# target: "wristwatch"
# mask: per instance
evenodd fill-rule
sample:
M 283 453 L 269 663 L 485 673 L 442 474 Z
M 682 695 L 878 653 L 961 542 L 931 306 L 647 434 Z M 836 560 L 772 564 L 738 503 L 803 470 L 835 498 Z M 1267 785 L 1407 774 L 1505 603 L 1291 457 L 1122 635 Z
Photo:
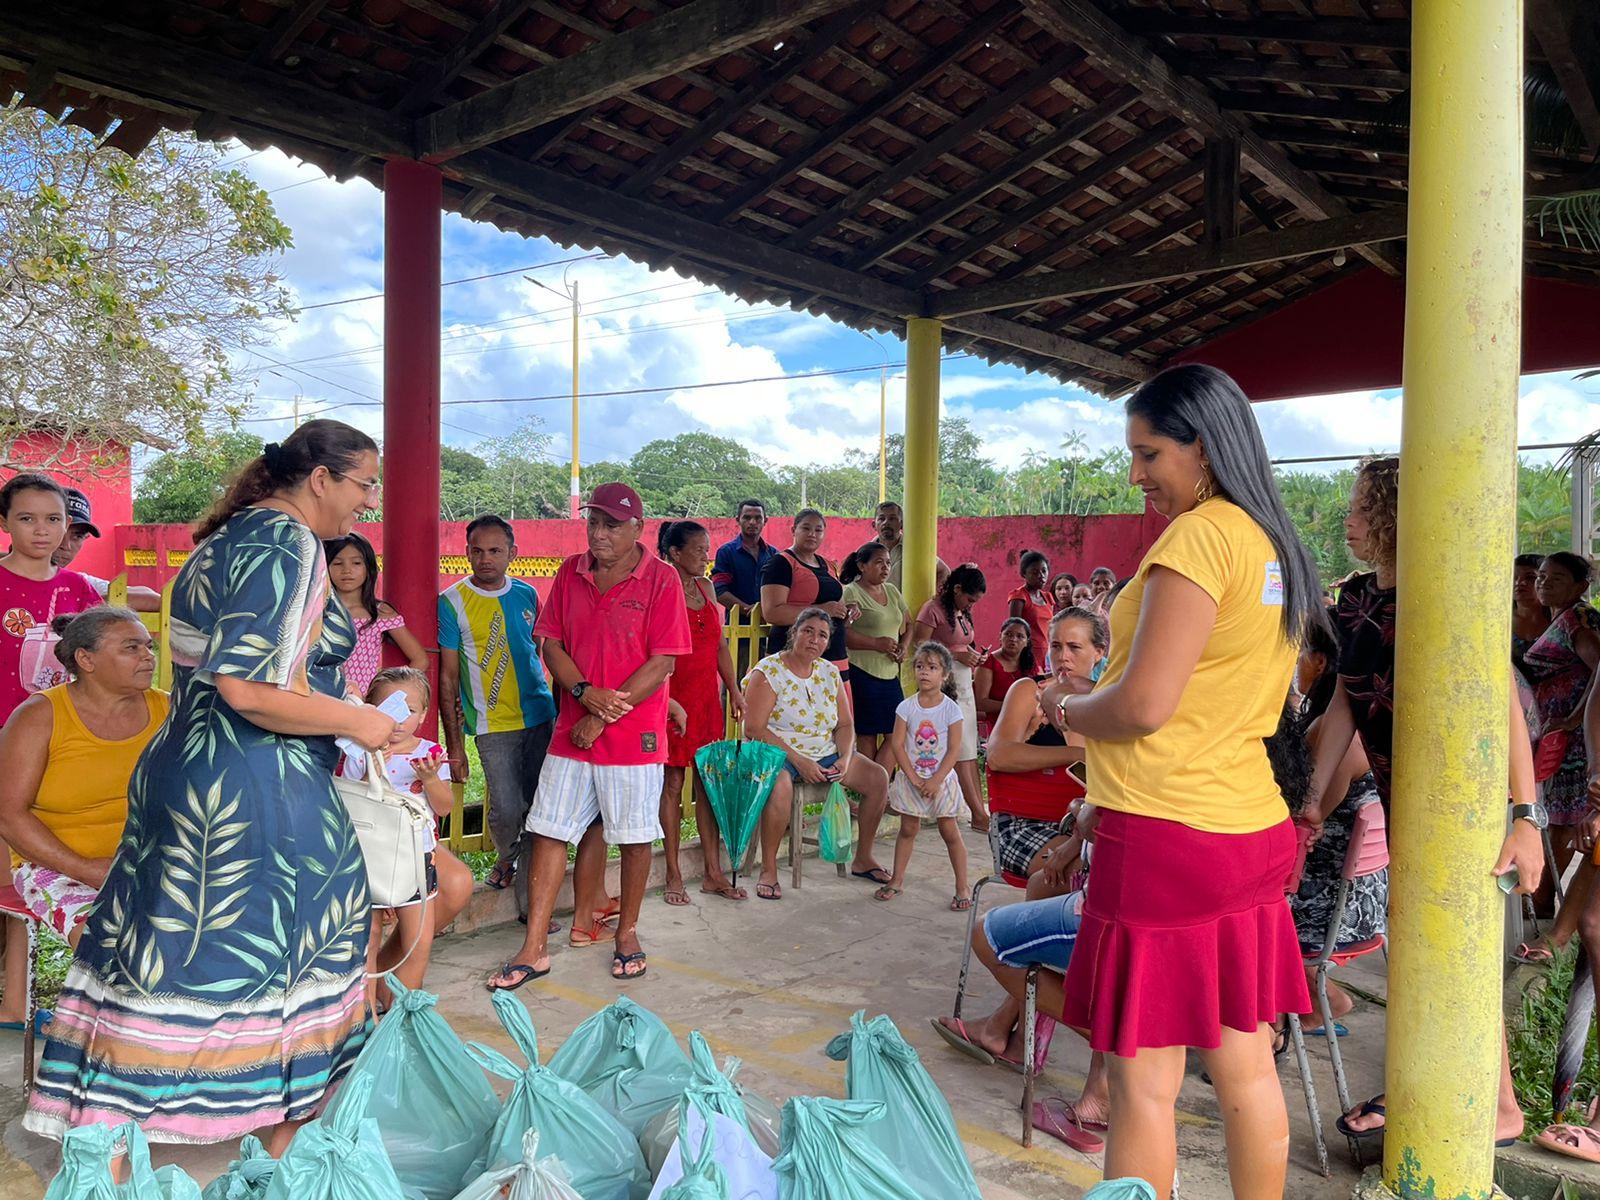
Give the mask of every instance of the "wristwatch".
M 581 681 L 571 687 L 570 693 L 574 699 L 581 702 L 584 694 L 592 685 L 587 681 Z
M 1548 813 L 1544 805 L 1536 802 L 1532 803 L 1515 804 L 1512 808 L 1512 820 L 1526 820 L 1537 830 L 1544 831 L 1549 825 Z

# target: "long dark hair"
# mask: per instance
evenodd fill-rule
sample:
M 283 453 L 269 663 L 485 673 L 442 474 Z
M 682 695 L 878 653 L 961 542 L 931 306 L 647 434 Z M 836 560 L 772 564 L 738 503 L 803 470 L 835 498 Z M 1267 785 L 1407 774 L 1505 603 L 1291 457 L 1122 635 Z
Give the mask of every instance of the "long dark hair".
M 20 492 L 32 490 L 53 493 L 59 497 L 65 510 L 67 506 L 66 490 L 55 480 L 38 472 L 23 472 L 15 475 L 0 488 L 0 517 L 8 517 L 13 500 Z
M 951 570 L 938 594 L 938 599 L 947 621 L 953 629 L 957 623 L 954 594 L 957 587 L 972 597 L 986 593 L 986 579 L 980 568 L 971 563 L 964 563 Z
M 268 443 L 261 454 L 247 463 L 233 476 L 223 495 L 197 524 L 192 538 L 199 544 L 245 507 L 254 506 L 279 491 L 293 488 L 304 482 L 320 465 L 332 473 L 347 473 L 363 453 L 378 451 L 377 443 L 367 434 L 349 425 L 330 419 L 314 419 L 298 427 L 281 443 Z
M 1138 388 L 1126 403 L 1126 416 L 1144 418 L 1156 433 L 1186 446 L 1202 441 L 1218 493 L 1244 510 L 1265 533 L 1277 553 L 1284 586 L 1282 628 L 1292 644 L 1302 644 L 1311 625 L 1325 625 L 1328 620 L 1321 596 L 1321 585 L 1314 562 L 1298 536 L 1282 502 L 1260 431 L 1247 398 L 1228 374 L 1216 368 L 1199 364 L 1187 364 L 1167 369 Z
M 323 544 L 326 562 L 331 566 L 334 558 L 346 548 L 355 547 L 361 556 L 366 570 L 366 578 L 361 588 L 361 603 L 369 615 L 368 621 L 360 627 L 363 631 L 378 620 L 380 602 L 376 592 L 378 566 L 375 552 L 370 542 L 362 535 L 353 531 L 339 538 L 326 540 Z
M 848 585 L 861 577 L 863 567 L 879 553 L 888 553 L 888 548 L 875 539 L 862 545 L 848 555 L 840 567 L 840 583 Z
M 1303 654 L 1321 654 L 1326 660 L 1327 666 L 1304 699 L 1301 711 L 1302 722 L 1307 725 L 1325 713 L 1330 704 L 1338 682 L 1338 668 L 1339 645 L 1331 629 L 1322 625 L 1308 627 L 1306 639 L 1301 649 Z

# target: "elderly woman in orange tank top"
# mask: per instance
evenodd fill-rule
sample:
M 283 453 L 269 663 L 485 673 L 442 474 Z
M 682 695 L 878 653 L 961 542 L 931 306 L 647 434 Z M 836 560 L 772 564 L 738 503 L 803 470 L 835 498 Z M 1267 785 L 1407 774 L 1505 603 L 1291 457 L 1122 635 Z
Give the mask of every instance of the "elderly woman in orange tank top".
M 37 694 L 18 707 L 0 732 L 0 836 L 12 849 L 12 882 L 32 913 L 75 946 L 86 914 L 108 873 L 127 818 L 129 780 L 141 754 L 168 714 L 168 694 L 151 687 L 155 663 L 150 635 L 136 614 L 126 609 L 102 607 L 59 620 L 56 652 L 72 680 Z

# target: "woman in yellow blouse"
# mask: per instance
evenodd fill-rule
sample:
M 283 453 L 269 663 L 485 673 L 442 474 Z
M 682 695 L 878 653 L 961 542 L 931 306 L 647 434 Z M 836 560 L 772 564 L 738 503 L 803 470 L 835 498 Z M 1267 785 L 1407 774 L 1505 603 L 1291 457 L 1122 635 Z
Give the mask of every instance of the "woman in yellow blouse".
M 1174 1107 L 1185 1069 L 1185 1047 L 1198 1048 L 1215 1085 L 1224 1121 L 1233 1192 L 1241 1200 L 1276 1200 L 1283 1195 L 1288 1138 L 1285 1104 L 1274 1065 L 1271 1029 L 1279 1014 L 1310 1009 L 1296 932 L 1284 895 L 1297 848 L 1288 809 L 1275 781 L 1262 740 L 1276 731 L 1305 629 L 1326 622 L 1316 570 L 1284 510 L 1249 402 L 1230 377 L 1212 367 L 1188 365 L 1170 369 L 1141 387 L 1126 403 L 1131 482 L 1171 521 L 1111 609 L 1112 640 L 1108 669 L 1089 695 L 1055 684 L 1042 700 L 1060 726 L 1087 739 L 1088 796 L 1100 812 L 1091 880 L 1079 935 L 1065 982 L 1064 1018 L 1109 1057 L 1110 1111 L 1105 1176 L 1146 1178 L 1164 1198 L 1171 1190 L 1176 1156 Z

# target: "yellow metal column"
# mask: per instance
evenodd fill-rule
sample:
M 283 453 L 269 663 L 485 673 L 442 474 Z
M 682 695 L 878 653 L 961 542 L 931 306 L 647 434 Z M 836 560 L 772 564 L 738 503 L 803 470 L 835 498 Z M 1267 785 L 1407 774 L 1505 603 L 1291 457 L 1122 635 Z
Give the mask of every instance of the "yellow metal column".
M 937 549 L 941 322 L 935 319 L 911 318 L 907 320 L 907 389 L 904 469 L 904 504 L 905 520 L 902 577 L 904 596 L 913 614 L 933 595 Z
M 1509 679 L 1506 570 L 1514 552 L 1515 458 L 1523 236 L 1522 6 L 1519 0 L 1414 0 L 1409 212 L 1399 536 L 1387 1079 L 1389 1093 L 1384 1183 L 1399 1196 L 1447 1200 L 1487 1197 L 1493 1189 L 1493 1139 L 1501 1039 L 1501 945 L 1505 903 L 1488 873 L 1505 832 Z

